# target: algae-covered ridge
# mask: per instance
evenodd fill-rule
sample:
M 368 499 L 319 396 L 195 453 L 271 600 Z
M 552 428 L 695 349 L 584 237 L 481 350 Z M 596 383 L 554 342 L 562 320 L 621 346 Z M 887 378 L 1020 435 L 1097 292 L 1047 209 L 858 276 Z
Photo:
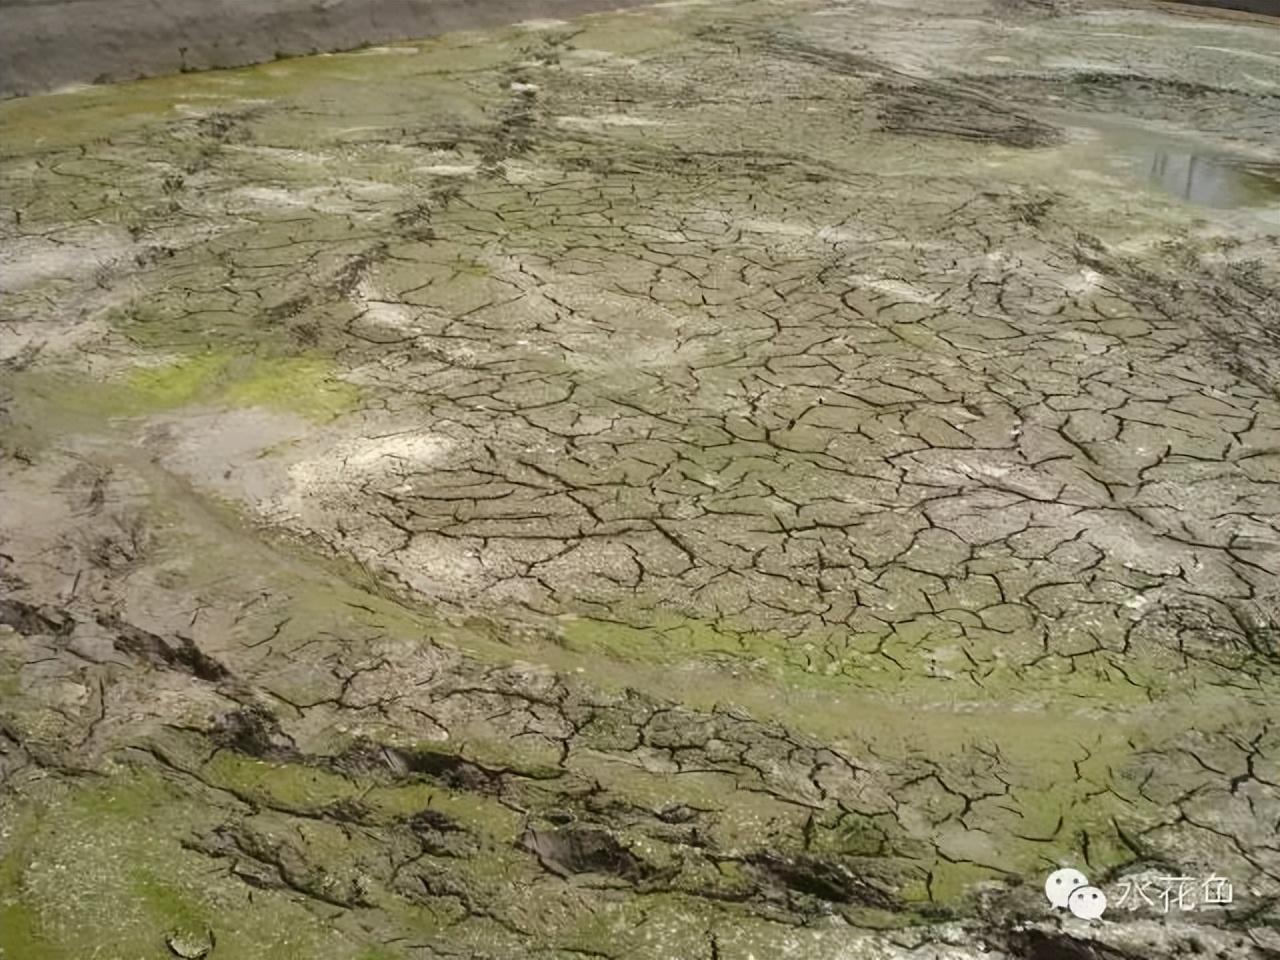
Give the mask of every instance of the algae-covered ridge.
M 1265 19 L 1114 0 L 897 4 L 715 0 L 647 8 L 0 102 L 0 960 L 535 958 L 1148 960 L 1280 957 L 1280 379 L 1278 27 Z M 1229 879 L 1232 901 L 1170 912 L 1119 893 L 1162 876 Z M 1050 909 L 1041 885 L 1057 867 L 1078 868 L 1113 900 L 1098 924 Z M 1194 190 L 1169 173 L 1202 156 Z

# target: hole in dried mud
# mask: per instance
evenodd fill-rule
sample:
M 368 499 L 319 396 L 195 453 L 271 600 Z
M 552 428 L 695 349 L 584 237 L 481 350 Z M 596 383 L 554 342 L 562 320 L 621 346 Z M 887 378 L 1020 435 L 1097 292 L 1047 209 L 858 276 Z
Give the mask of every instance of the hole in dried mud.
M 524 833 L 519 842 L 520 847 L 534 854 L 548 870 L 561 875 L 585 873 L 610 874 L 634 882 L 643 880 L 653 875 L 653 867 L 639 858 L 605 830 L 586 827 L 572 827 L 554 830 L 540 830 L 531 828 Z
M 771 879 L 792 891 L 810 896 L 831 903 L 858 904 L 886 909 L 894 909 L 901 906 L 896 897 L 883 888 L 854 873 L 850 868 L 843 864 L 814 857 L 787 858 L 761 853 L 751 858 L 753 864 Z

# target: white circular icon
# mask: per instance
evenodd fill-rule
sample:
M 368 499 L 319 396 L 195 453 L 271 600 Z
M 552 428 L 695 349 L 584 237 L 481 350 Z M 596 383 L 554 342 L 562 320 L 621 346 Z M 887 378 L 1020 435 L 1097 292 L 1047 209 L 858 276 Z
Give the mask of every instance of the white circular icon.
M 1078 889 L 1088 887 L 1088 880 L 1080 871 L 1070 868 L 1063 868 L 1053 872 L 1045 882 L 1044 890 L 1047 898 L 1054 907 L 1060 909 L 1068 908 L 1070 895 Z
M 1106 910 L 1107 900 L 1105 893 L 1099 888 L 1088 885 L 1075 888 L 1068 898 L 1068 908 L 1073 915 L 1083 920 L 1095 920 L 1100 918 Z

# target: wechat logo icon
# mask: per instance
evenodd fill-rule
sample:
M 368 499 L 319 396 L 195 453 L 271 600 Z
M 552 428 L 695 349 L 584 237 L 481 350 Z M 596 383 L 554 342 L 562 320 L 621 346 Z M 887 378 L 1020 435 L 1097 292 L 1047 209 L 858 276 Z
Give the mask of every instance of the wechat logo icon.
M 1107 899 L 1105 894 L 1100 888 L 1090 885 L 1084 874 L 1077 870 L 1069 868 L 1055 870 L 1046 880 L 1044 887 L 1046 898 L 1055 909 L 1067 909 L 1078 918 L 1091 921 L 1100 919 L 1107 907 Z

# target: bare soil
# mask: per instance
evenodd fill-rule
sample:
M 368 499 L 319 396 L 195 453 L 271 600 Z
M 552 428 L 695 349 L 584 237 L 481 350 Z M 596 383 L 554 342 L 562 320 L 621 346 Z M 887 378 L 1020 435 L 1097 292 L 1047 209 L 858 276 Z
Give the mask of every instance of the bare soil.
M 1256 960 L 1280 956 L 1280 207 L 1266 177 L 1280 160 L 1280 33 L 1265 21 L 1108 2 L 746 2 L 683 3 L 0 103 L 0 958 L 513 958 Z M 1232 902 L 1183 910 L 1119 899 L 1138 881 L 1214 875 L 1233 883 Z M 1096 924 L 1049 908 L 1043 879 L 1062 866 L 1081 869 L 1112 901 Z M 1207 157 L 1192 191 L 1147 160 Z

